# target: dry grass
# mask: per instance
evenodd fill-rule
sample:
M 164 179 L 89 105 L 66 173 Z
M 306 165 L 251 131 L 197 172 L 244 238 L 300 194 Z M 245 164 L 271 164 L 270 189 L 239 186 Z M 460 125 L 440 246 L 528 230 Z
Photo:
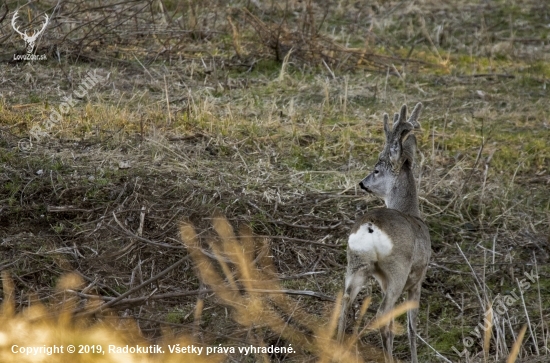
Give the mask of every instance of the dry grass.
M 72 291 L 82 289 L 84 282 L 77 274 L 68 274 L 61 277 L 57 286 L 55 297 L 58 301 L 47 306 L 36 301 L 19 313 L 14 312 L 14 292 L 10 277 L 6 272 L 2 276 L 4 295 L 2 306 L 0 337 L 0 358 L 2 362 L 65 362 L 69 360 L 75 362 L 214 362 L 223 361 L 223 355 L 219 354 L 184 355 L 178 354 L 138 354 L 125 351 L 112 353 L 109 347 L 149 347 L 153 344 L 143 338 L 135 321 L 131 319 L 122 319 L 111 313 L 96 315 L 94 319 L 86 317 L 75 317 L 73 313 L 80 303 Z M 190 336 L 173 336 L 167 330 L 164 338 L 155 344 L 168 352 L 168 346 L 179 346 L 200 345 Z M 97 300 L 90 300 L 84 307 L 84 311 L 89 312 L 98 307 Z M 71 346 L 76 349 L 70 352 Z
M 231 318 L 239 327 L 225 337 L 227 342 L 205 346 L 189 335 L 174 336 L 172 331 L 165 329 L 162 337 L 151 341 L 145 341 L 134 319 L 122 319 L 107 310 L 109 302 L 101 304 L 102 296 L 84 295 L 89 288 L 78 274 L 67 274 L 60 277 L 54 296 L 48 307 L 35 301 L 16 315 L 14 305 L 15 290 L 8 272 L 2 275 L 4 298 L 1 308 L 0 357 L 3 362 L 39 361 L 56 362 L 66 361 L 68 355 L 73 362 L 153 362 L 190 361 L 194 362 L 251 359 L 258 361 L 302 361 L 314 358 L 320 362 L 363 362 L 362 355 L 370 361 L 384 361 L 383 352 L 361 342 L 361 338 L 418 305 L 412 302 L 406 302 L 361 328 L 360 324 L 371 302 L 370 298 L 364 299 L 353 334 L 340 343 L 334 338 L 337 324 L 341 295 L 337 299 L 332 311 L 311 313 L 302 307 L 291 295 L 315 296 L 327 300 L 331 298 L 311 291 L 283 289 L 279 280 L 268 242 L 255 238 L 249 227 L 243 226 L 237 238 L 227 219 L 219 216 L 213 218 L 213 227 L 218 237 L 210 239 L 205 249 L 192 224 L 181 223 L 180 235 L 201 281 L 213 291 L 219 303 L 228 308 Z M 193 316 L 195 327 L 200 325 L 204 307 L 203 296 L 198 296 Z M 507 361 L 515 362 L 527 327 L 524 325 Z M 198 347 L 183 355 L 170 352 L 174 347 Z M 490 326 L 485 334 L 485 350 L 487 353 L 490 341 Z M 79 297 L 86 297 L 87 301 L 82 305 Z M 137 353 L 129 349 L 143 349 Z M 394 329 L 403 331 L 397 324 Z
M 15 285 L 15 310 L 21 312 L 33 296 L 45 303 L 55 299 L 57 279 L 75 270 L 89 289 L 79 290 L 80 305 L 97 295 L 122 317 L 133 316 L 145 339 L 158 339 L 167 326 L 204 344 L 228 343 L 241 327 L 226 311 L 234 306 L 197 275 L 186 248 L 179 243 L 178 222 L 191 221 L 199 236 L 211 234 L 211 216 L 221 211 L 236 226 L 248 224 L 256 235 L 268 237 L 273 281 L 283 290 L 315 293 L 279 298 L 303 313 L 310 330 L 321 321 L 328 324 L 334 298 L 342 288 L 347 231 L 358 215 L 382 202 L 367 199 L 356 187 L 376 158 L 382 142 L 381 114 L 420 100 L 426 105 L 419 142 L 422 153 L 417 167 L 422 209 L 432 234 L 433 258 L 422 294 L 420 335 L 428 345 L 420 345 L 421 361 L 436 361 L 434 350 L 454 362 L 471 338 L 469 362 L 502 361 L 517 349 L 518 361 L 541 361 L 548 356 L 550 199 L 548 194 L 550 158 L 547 81 L 550 77 L 547 4 L 511 1 L 498 2 L 447 1 L 353 3 L 295 2 L 260 4 L 256 2 L 216 2 L 131 1 L 100 7 L 94 2 L 72 1 L 55 10 L 59 14 L 38 44 L 37 54 L 48 53 L 48 62 L 0 64 L 0 239 L 0 270 L 9 269 Z M 104 79 L 43 135 L 31 135 L 32 127 L 45 128 L 44 120 L 80 85 L 90 70 Z M 16 2 L 7 1 L 9 12 L 0 24 L 0 41 L 9 57 L 24 46 L 9 24 Z M 513 297 L 504 314 L 493 313 L 490 325 L 485 318 L 489 306 L 497 306 L 499 297 Z M 255 332 L 256 341 L 277 341 L 285 332 L 267 328 Z M 54 9 L 52 1 L 33 4 L 31 18 Z M 408 359 L 405 336 L 396 338 L 396 356 Z M 526 272 L 540 276 L 526 289 L 521 287 Z M 521 346 L 513 346 L 523 325 L 528 325 Z M 375 333 L 364 338 L 366 346 L 380 345 Z M 300 360 L 315 359 L 314 348 L 303 351 Z M 380 294 L 374 286 L 374 307 Z M 492 326 L 490 335 L 479 326 Z M 253 299 L 253 293 L 235 300 Z

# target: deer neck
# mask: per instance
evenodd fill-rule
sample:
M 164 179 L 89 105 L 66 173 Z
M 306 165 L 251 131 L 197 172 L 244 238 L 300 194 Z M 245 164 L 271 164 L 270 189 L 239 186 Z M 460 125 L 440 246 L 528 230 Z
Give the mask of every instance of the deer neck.
M 399 210 L 402 213 L 420 218 L 421 217 L 419 207 L 416 185 L 412 171 L 408 166 L 404 165 L 402 170 L 398 175 L 391 189 L 389 194 L 385 199 L 385 203 L 387 208 Z

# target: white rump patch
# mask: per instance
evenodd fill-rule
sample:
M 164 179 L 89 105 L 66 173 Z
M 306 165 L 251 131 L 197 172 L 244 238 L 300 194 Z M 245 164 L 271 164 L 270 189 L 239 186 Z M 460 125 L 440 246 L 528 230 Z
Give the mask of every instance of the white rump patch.
M 358 230 L 350 235 L 348 241 L 348 248 L 355 252 L 367 252 L 374 253 L 379 258 L 383 258 L 390 254 L 393 248 L 393 244 L 388 235 L 375 225 L 369 222 L 360 226 Z

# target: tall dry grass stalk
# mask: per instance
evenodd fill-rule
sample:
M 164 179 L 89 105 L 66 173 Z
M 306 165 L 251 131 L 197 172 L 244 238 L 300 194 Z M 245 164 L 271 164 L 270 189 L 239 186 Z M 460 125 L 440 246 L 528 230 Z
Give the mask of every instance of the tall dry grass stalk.
M 247 227 L 241 228 L 237 238 L 232 227 L 225 218 L 217 217 L 213 219 L 213 227 L 219 237 L 218 241 L 209 241 L 209 247 L 215 257 L 215 261 L 207 257 L 192 225 L 184 223 L 180 226 L 181 237 L 194 262 L 200 279 L 214 291 L 223 304 L 232 308 L 232 318 L 245 328 L 256 329 L 268 328 L 279 335 L 280 339 L 303 351 L 318 351 L 321 345 L 319 339 L 325 344 L 337 345 L 323 329 L 326 324 L 319 317 L 309 314 L 296 307 L 296 302 L 286 296 L 277 279 L 276 270 L 270 255 L 268 241 L 253 238 L 251 230 Z M 305 333 L 317 332 L 317 340 Z M 290 319 L 297 324 L 289 324 Z M 254 342 L 259 345 L 265 342 Z
M 167 346 L 179 344 L 180 346 L 201 345 L 189 335 L 173 336 L 167 332 L 164 337 L 153 343 L 143 337 L 134 319 L 119 319 L 112 311 L 95 317 L 77 317 L 74 313 L 81 303 L 72 292 L 83 286 L 83 281 L 78 274 L 66 274 L 59 279 L 56 287 L 57 291 L 50 305 L 35 303 L 19 312 L 16 312 L 14 302 L 15 290 L 9 274 L 3 270 L 2 279 L 4 300 L 1 306 L 0 325 L 0 363 L 34 363 L 38 362 L 59 363 L 65 362 L 88 363 L 100 363 L 206 362 L 221 362 L 225 357 L 221 355 L 193 355 L 173 354 L 167 353 Z M 164 354 L 108 353 L 109 346 L 123 347 L 128 346 L 133 347 L 138 346 L 147 347 L 155 343 L 164 349 Z M 58 350 L 30 352 L 31 354 L 21 353 L 20 349 L 28 347 L 45 348 L 56 346 Z M 84 303 L 84 311 L 94 311 L 97 307 L 99 300 L 91 300 Z M 68 350 L 71 344 L 77 350 L 72 354 Z
M 334 306 L 330 306 L 326 314 L 312 314 L 301 308 L 298 301 L 290 298 L 280 284 L 267 241 L 254 238 L 249 226 L 240 228 L 238 237 L 226 218 L 214 218 L 213 227 L 219 237 L 208 242 L 210 251 L 205 253 L 193 226 L 185 223 L 180 226 L 181 236 L 195 265 L 202 282 L 210 287 L 223 304 L 231 308 L 233 320 L 246 329 L 248 337 L 246 344 L 262 347 L 270 345 L 254 332 L 269 331 L 276 334 L 279 345 L 292 346 L 295 353 L 288 356 L 291 360 L 309 357 L 313 354 L 322 362 L 348 361 L 362 362 L 366 347 L 358 342 L 357 335 L 340 345 L 334 338 L 339 309 L 333 308 L 340 305 L 341 295 Z M 15 308 L 15 290 L 8 273 L 2 272 L 4 299 L 1 307 L 0 326 L 0 361 L 5 363 L 26 362 L 134 362 L 217 362 L 226 359 L 225 355 L 217 354 L 213 355 L 169 354 L 167 346 L 171 344 L 204 346 L 190 335 L 176 336 L 166 330 L 163 337 L 151 342 L 143 337 L 135 320 L 118 318 L 113 311 L 101 308 L 101 299 L 81 300 L 75 292 L 83 288 L 83 281 L 78 274 L 68 274 L 61 277 L 57 285 L 56 293 L 49 305 L 35 303 L 19 312 Z M 163 347 L 165 354 L 113 354 L 108 352 L 109 346 L 148 346 L 153 344 Z M 64 346 L 65 352 L 50 354 L 45 351 L 31 355 L 15 354 L 12 350 L 14 346 L 23 347 L 30 346 L 39 347 Z M 66 351 L 68 345 L 101 347 L 102 351 L 83 354 L 71 354 Z M 199 325 L 204 306 L 204 300 L 199 298 L 194 315 L 195 325 Z M 383 362 L 383 353 L 369 346 L 370 357 Z M 267 354 L 255 354 L 255 360 L 268 362 L 272 358 Z M 371 299 L 367 299 L 361 308 L 361 317 L 366 311 Z M 380 325 L 376 320 L 371 327 Z
M 521 345 L 528 325 L 524 325 L 521 330 L 516 341 L 514 343 L 511 351 L 506 362 L 507 363 L 514 363 L 516 360 L 518 355 L 521 348 Z
M 243 52 L 241 44 L 241 37 L 239 31 L 237 27 L 234 23 L 231 18 L 231 16 L 227 16 L 227 21 L 231 28 L 233 46 L 238 57 L 238 58 L 242 58 Z
M 208 246 L 212 253 L 207 252 L 200 241 L 193 226 L 183 222 L 180 227 L 181 238 L 193 260 L 201 280 L 214 291 L 223 304 L 231 307 L 233 319 L 246 328 L 253 330 L 268 329 L 277 334 L 279 341 L 292 346 L 298 355 L 313 353 L 321 362 L 347 361 L 362 362 L 364 357 L 384 362 L 382 350 L 366 346 L 358 339 L 367 332 L 375 331 L 392 319 L 416 307 L 414 303 L 407 302 L 398 306 L 390 313 L 373 320 L 357 333 L 359 325 L 354 328 L 355 334 L 349 335 L 341 345 L 334 339 L 341 300 L 341 294 L 337 299 L 336 304 L 330 306 L 325 314 L 312 314 L 301 308 L 297 301 L 287 296 L 278 279 L 275 266 L 271 257 L 270 248 L 267 240 L 254 238 L 249 227 L 242 227 L 237 235 L 224 217 L 215 217 L 212 224 L 219 238 L 208 241 Z M 360 308 L 358 325 L 366 312 L 371 300 L 367 297 Z M 207 256 L 215 256 L 215 260 Z
M 375 331 L 399 315 L 417 307 L 414 303 L 406 302 L 398 306 L 391 312 L 374 320 L 359 330 L 359 325 L 366 312 L 371 300 L 367 298 L 360 307 L 359 316 L 353 334 L 348 335 L 341 344 L 334 338 L 342 297 L 340 293 L 335 304 L 329 304 L 324 312 L 313 314 L 300 306 L 300 301 L 289 297 L 279 282 L 267 239 L 256 239 L 248 226 L 240 227 L 238 235 L 224 217 L 214 217 L 213 226 L 217 235 L 205 243 L 201 242 L 193 226 L 187 223 L 180 224 L 180 234 L 202 282 L 215 292 L 215 296 L 223 304 L 231 308 L 232 319 L 243 327 L 244 336 L 239 345 L 293 347 L 293 353 L 277 358 L 283 360 L 299 361 L 313 356 L 320 362 L 342 362 L 385 361 L 381 350 L 365 344 L 359 339 L 366 333 Z M 221 362 L 228 358 L 222 354 L 199 355 L 193 354 L 169 354 L 167 345 L 194 346 L 205 346 L 190 335 L 176 336 L 169 331 L 164 331 L 164 336 L 151 343 L 143 337 L 135 320 L 118 318 L 112 311 L 101 309 L 101 299 L 80 300 L 74 292 L 84 286 L 81 277 L 76 274 L 66 274 L 59 279 L 54 297 L 48 306 L 37 302 L 17 313 L 15 307 L 15 290 L 8 273 L 2 272 L 4 300 L 1 306 L 0 327 L 0 361 L 8 363 L 23 362 L 146 362 Z M 76 345 L 101 347 L 105 353 L 91 352 L 84 354 L 48 354 L 44 352 L 34 355 L 15 354 L 12 350 L 14 346 L 50 347 L 55 345 L 66 347 Z M 155 344 L 164 348 L 164 354 L 112 354 L 106 351 L 109 346 L 147 346 Z M 515 362 L 527 327 L 523 326 L 506 362 Z M 196 332 L 204 309 L 204 298 L 198 298 L 194 316 Z M 487 359 L 492 328 L 490 324 L 486 329 L 484 345 L 485 359 Z M 255 353 L 253 357 L 257 361 L 269 362 L 273 357 L 265 353 Z M 266 336 L 276 337 L 276 342 L 264 340 Z M 97 314 L 75 314 L 76 311 L 93 312 Z M 399 325 L 394 323 L 395 330 L 400 330 Z M 487 321 L 493 322 L 490 314 Z
M 488 362 L 490 343 L 493 324 L 493 311 L 491 301 L 487 302 L 487 310 L 485 314 L 484 327 L 484 341 L 483 345 L 484 357 L 485 362 Z

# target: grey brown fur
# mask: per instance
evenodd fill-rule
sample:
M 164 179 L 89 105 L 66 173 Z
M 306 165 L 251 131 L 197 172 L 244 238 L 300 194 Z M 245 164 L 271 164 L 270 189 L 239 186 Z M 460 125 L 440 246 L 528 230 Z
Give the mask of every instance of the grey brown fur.
M 384 129 L 386 137 L 386 143 L 373 172 L 360 182 L 361 188 L 384 199 L 387 208 L 380 208 L 370 211 L 358 220 L 352 229 L 350 237 L 363 226 L 377 228 L 385 233 L 393 245 L 390 253 L 386 256 L 376 254 L 371 251 L 353 251 L 348 246 L 348 263 L 345 281 L 345 288 L 338 328 L 338 339 L 343 340 L 347 311 L 369 276 L 375 277 L 385 294 L 377 315 L 381 316 L 392 310 L 403 291 L 407 291 L 407 299 L 419 302 L 422 282 L 425 276 L 431 253 L 431 244 L 428 229 L 420 214 L 416 186 L 412 170 L 416 148 L 416 139 L 411 131 L 420 127 L 418 120 L 423 104 L 418 103 L 414 109 L 410 118 L 406 120 L 407 108 L 404 104 L 399 114 L 395 114 L 392 128 L 389 127 L 389 116 L 384 114 Z M 408 311 L 408 332 L 412 362 L 417 363 L 416 338 L 417 309 Z M 393 362 L 392 352 L 393 342 L 392 321 L 381 330 L 386 361 Z

